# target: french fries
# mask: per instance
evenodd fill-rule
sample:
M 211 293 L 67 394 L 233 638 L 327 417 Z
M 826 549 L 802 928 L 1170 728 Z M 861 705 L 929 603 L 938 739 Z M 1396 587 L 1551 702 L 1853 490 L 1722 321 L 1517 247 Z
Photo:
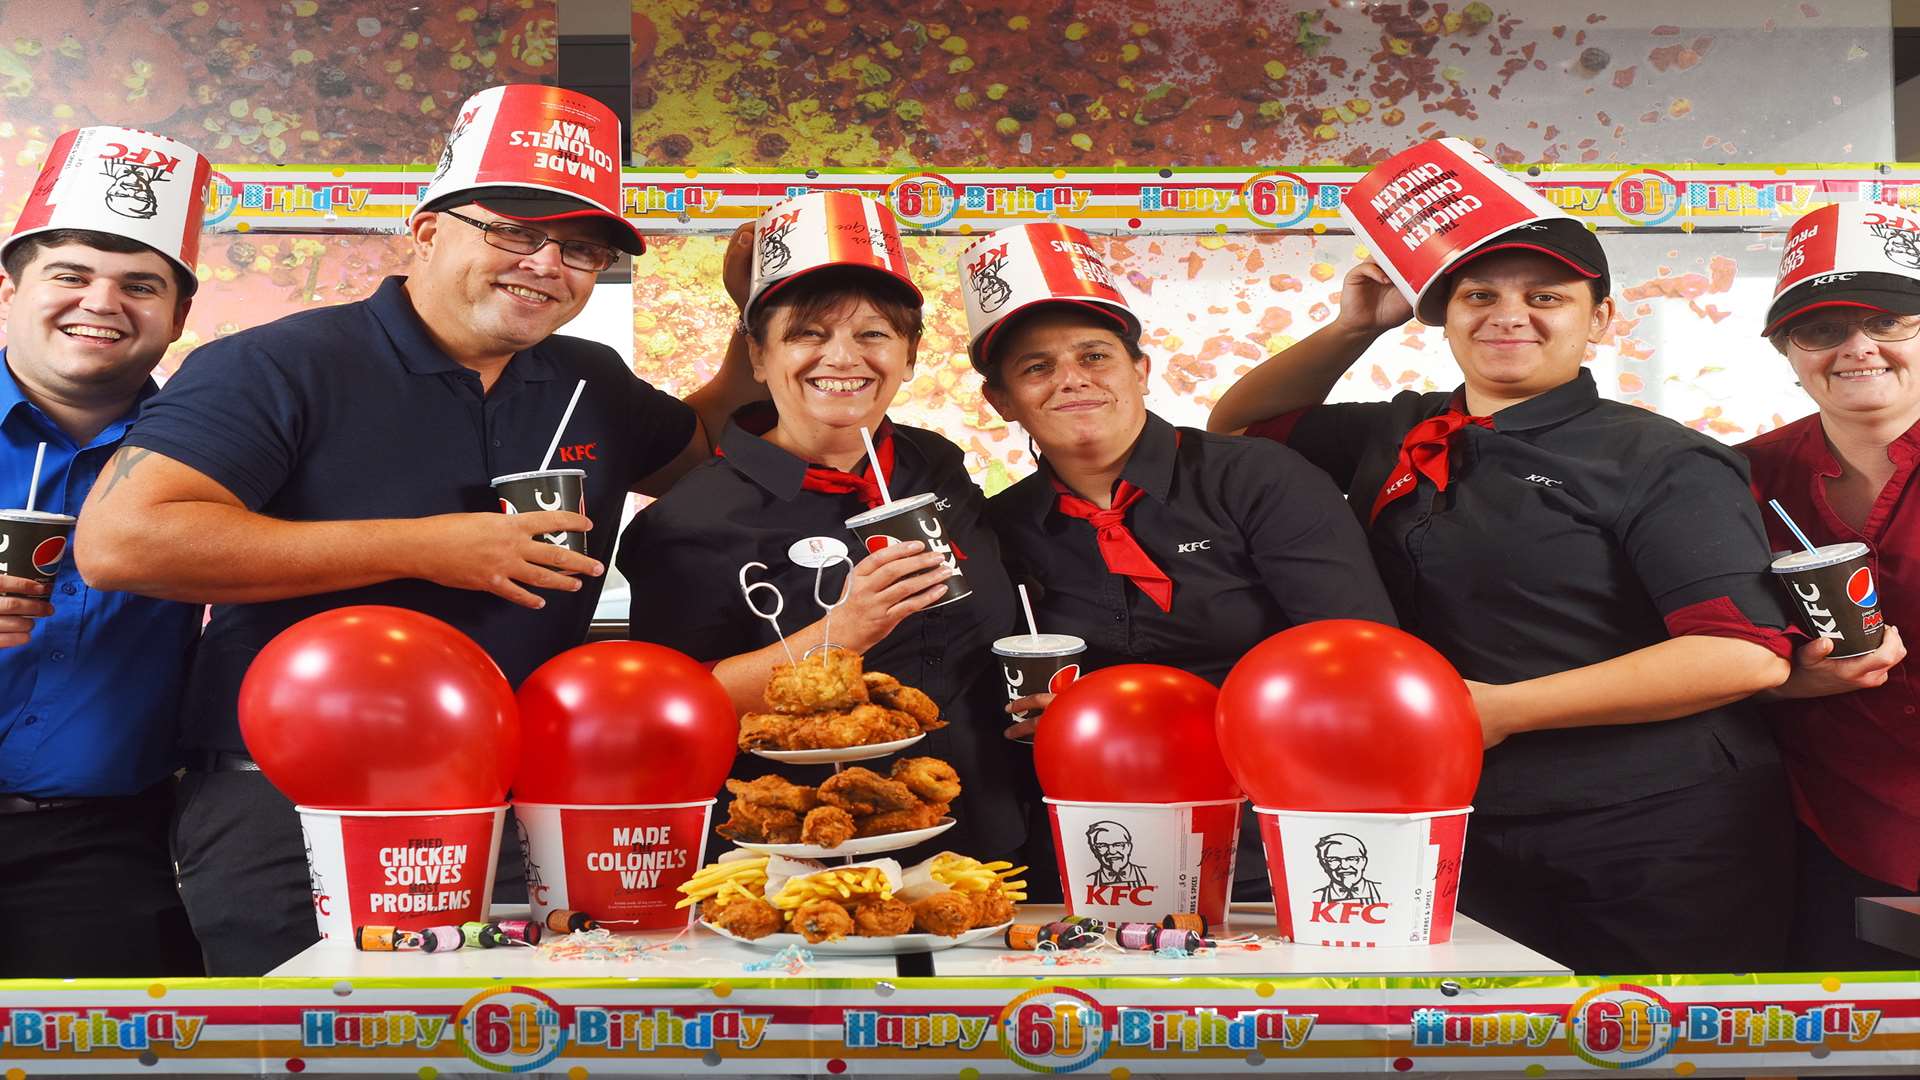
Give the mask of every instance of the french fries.
M 955 891 L 965 893 L 979 893 L 999 889 L 1015 902 L 1023 901 L 1026 897 L 1024 880 L 1011 880 L 1028 869 L 1024 866 L 1015 867 L 1009 862 L 1002 860 L 984 863 L 970 857 L 951 852 L 944 852 L 930 859 L 926 868 L 930 879 Z
M 836 868 L 807 876 L 789 879 L 778 893 L 768 900 L 774 907 L 791 911 L 814 899 L 851 900 L 856 894 L 877 896 L 881 899 L 892 899 L 895 883 L 881 866 L 868 865 Z
M 675 905 L 676 909 L 692 906 L 710 898 L 723 900 L 734 893 L 755 898 L 762 896 L 767 877 L 768 856 L 720 861 L 702 868 L 678 888 L 687 896 Z

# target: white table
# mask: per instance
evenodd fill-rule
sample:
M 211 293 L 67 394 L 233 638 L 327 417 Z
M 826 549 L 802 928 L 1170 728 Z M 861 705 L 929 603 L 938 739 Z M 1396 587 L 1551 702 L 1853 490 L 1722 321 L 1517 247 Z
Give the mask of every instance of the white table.
M 1099 964 L 1042 969 L 1008 951 L 993 937 L 976 945 L 900 958 L 816 954 L 801 976 L 812 978 L 891 979 L 896 976 L 1022 976 L 1054 971 L 1063 976 L 1407 976 L 1456 975 L 1477 977 L 1569 975 L 1569 969 L 1458 914 L 1452 942 L 1436 946 L 1365 949 L 1344 949 L 1264 943 L 1259 951 L 1224 949 L 1212 956 L 1169 961 L 1146 953 L 1101 952 Z M 532 948 L 465 949 L 443 954 L 360 952 L 338 945 L 316 944 L 269 973 L 270 977 L 333 978 L 675 978 L 780 977 L 781 969 L 752 971 L 746 966 L 773 955 L 697 928 L 679 941 L 686 950 L 652 953 L 636 962 L 547 962 Z M 1269 904 L 1234 904 L 1226 935 L 1255 934 L 1270 938 L 1277 934 Z M 1020 922 L 1041 924 L 1064 916 L 1064 907 L 1025 904 L 1020 910 Z M 674 938 L 670 931 L 633 935 L 649 944 Z M 513 917 L 510 909 L 500 909 L 496 918 Z

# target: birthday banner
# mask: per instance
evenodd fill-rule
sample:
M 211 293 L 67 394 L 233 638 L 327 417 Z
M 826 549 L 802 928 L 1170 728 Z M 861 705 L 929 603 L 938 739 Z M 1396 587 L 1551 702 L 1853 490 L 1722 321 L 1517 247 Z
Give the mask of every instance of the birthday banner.
M 1519 1076 L 1639 1069 L 1666 1075 L 1920 1069 L 1920 971 L 1875 974 L 1498 980 L 1132 978 L 847 980 L 762 977 L 735 981 L 647 978 L 507 982 L 485 979 L 0 982 L 0 1067 L 8 1077 L 103 1073 L 483 1075 L 532 1071 L 573 1077 L 659 1073 L 976 1076 L 1079 1072 L 1122 1080 L 1131 1073 L 1461 1073 Z
M 1282 170 L 1178 169 L 923 171 L 892 173 L 846 170 L 768 171 L 628 170 L 623 173 L 624 214 L 654 233 L 726 232 L 780 201 L 816 190 L 851 190 L 888 203 L 905 230 L 964 235 L 1032 221 L 1066 221 L 1092 232 L 1190 234 L 1277 231 L 1345 233 L 1336 211 L 1342 196 L 1365 172 L 1356 168 L 1300 167 Z M 1869 201 L 1905 208 L 1920 208 L 1920 164 L 1821 164 L 1712 166 L 1644 165 L 1624 171 L 1548 165 L 1513 167 L 1511 171 L 1556 206 L 1600 229 L 1748 230 L 1787 222 L 1831 202 Z M 433 171 L 431 166 L 283 166 L 227 165 L 215 171 L 206 222 L 210 231 L 399 232 Z

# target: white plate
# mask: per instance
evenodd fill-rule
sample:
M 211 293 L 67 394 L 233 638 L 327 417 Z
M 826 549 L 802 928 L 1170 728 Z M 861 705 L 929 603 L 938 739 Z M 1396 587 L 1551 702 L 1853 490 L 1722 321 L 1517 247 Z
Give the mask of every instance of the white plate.
M 801 935 L 794 933 L 779 933 L 753 940 L 742 938 L 710 925 L 703 920 L 700 924 L 704 929 L 749 947 L 776 952 L 793 945 L 823 955 L 894 955 L 945 950 L 1004 933 L 1012 921 L 989 927 L 976 928 L 953 937 L 922 933 L 914 933 L 885 937 L 849 937 L 836 941 L 809 944 Z
M 861 761 L 888 756 L 906 748 L 925 738 L 925 732 L 908 738 L 881 743 L 833 749 L 786 750 L 787 751 L 753 749 L 748 752 L 760 757 L 784 763 L 799 764 L 823 764 Z
M 946 831 L 955 824 L 955 819 L 946 816 L 939 824 L 929 828 L 851 839 L 834 848 L 799 843 L 783 844 L 734 841 L 734 846 L 762 854 L 787 856 L 793 858 L 818 859 L 863 855 L 905 849 Z

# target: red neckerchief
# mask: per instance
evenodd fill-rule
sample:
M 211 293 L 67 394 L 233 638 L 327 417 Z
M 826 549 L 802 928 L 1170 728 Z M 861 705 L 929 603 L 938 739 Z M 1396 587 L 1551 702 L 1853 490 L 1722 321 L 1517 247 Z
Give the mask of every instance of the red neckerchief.
M 1403 439 L 1394 470 L 1376 497 L 1368 520 L 1371 525 L 1390 502 L 1411 492 L 1416 487 L 1416 475 L 1425 475 L 1441 491 L 1446 491 L 1450 478 L 1449 451 L 1451 438 L 1464 427 L 1471 425 L 1493 430 L 1493 419 L 1486 416 L 1471 416 L 1451 410 L 1416 424 Z
M 1131 505 L 1145 495 L 1144 491 L 1123 480 L 1119 482 L 1110 508 L 1102 509 L 1092 502 L 1076 495 L 1055 477 L 1051 482 L 1058 495 L 1058 510 L 1067 516 L 1088 521 L 1095 528 L 1099 551 L 1109 571 L 1127 577 L 1137 586 L 1164 612 L 1171 612 L 1173 586 L 1170 578 L 1154 564 L 1125 525 L 1125 513 Z
M 857 493 L 870 509 L 880 507 L 884 503 L 878 484 L 871 475 L 871 463 L 863 462 L 859 467 L 863 472 L 846 472 L 825 466 L 809 464 L 802 479 L 803 490 L 834 494 Z M 894 449 L 890 430 L 883 429 L 875 443 L 875 454 L 883 476 L 891 476 L 894 471 Z

